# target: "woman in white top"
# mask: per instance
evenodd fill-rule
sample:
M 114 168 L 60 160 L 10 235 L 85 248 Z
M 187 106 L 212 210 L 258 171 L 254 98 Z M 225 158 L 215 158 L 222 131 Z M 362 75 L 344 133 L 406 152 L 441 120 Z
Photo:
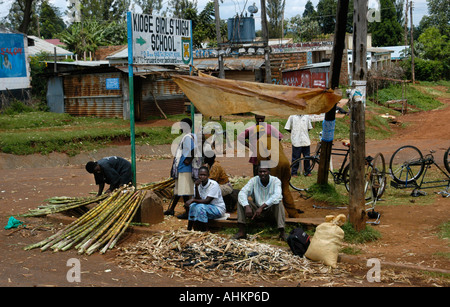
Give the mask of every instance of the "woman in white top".
M 215 181 L 209 178 L 209 171 L 206 166 L 202 166 L 199 170 L 198 175 L 199 179 L 196 180 L 195 185 L 195 193 L 193 198 L 189 199 L 186 203 L 186 208 L 188 211 L 188 230 L 192 230 L 195 223 L 195 229 L 206 230 L 206 225 L 210 219 L 216 219 L 224 216 L 226 210 L 219 184 Z

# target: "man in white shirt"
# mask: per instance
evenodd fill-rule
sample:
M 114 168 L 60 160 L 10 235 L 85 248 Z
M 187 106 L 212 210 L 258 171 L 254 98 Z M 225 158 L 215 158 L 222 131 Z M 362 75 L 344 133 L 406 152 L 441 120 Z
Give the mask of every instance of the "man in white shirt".
M 309 131 L 313 128 L 311 123 L 311 119 L 309 115 L 290 115 L 284 129 L 291 133 L 292 153 L 292 162 L 298 159 L 303 155 L 304 157 L 310 155 L 310 148 L 311 142 L 309 136 Z M 292 166 L 291 171 L 291 176 L 297 176 L 299 166 L 297 162 L 297 164 Z M 304 161 L 304 170 L 309 169 L 309 161 Z
M 206 225 L 210 219 L 216 219 L 224 216 L 226 209 L 225 203 L 224 203 L 221 190 L 219 184 L 215 181 L 209 178 L 209 169 L 205 166 L 201 166 L 198 173 L 199 178 L 195 181 L 195 190 L 194 197 L 188 200 L 185 204 L 186 211 L 188 212 L 188 230 L 192 230 L 193 227 L 199 230 L 206 230 Z
M 246 238 L 246 228 L 247 218 L 253 220 L 260 218 L 270 218 L 275 219 L 278 228 L 280 232 L 280 238 L 285 240 L 285 213 L 282 201 L 282 196 L 281 181 L 277 177 L 271 176 L 268 168 L 259 167 L 258 172 L 258 176 L 251 178 L 248 182 L 240 191 L 238 197 L 238 202 L 239 202 L 237 210 L 239 231 L 233 238 L 237 239 Z M 251 199 L 249 202 L 249 196 Z

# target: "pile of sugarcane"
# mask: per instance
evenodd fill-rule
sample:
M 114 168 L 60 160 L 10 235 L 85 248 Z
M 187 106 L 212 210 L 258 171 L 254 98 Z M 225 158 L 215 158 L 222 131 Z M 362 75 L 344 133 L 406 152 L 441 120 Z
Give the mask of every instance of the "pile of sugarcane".
M 56 251 L 64 251 L 74 247 L 80 254 L 85 253 L 89 255 L 101 248 L 100 252 L 104 253 L 115 246 L 121 236 L 126 230 L 145 197 L 147 191 L 142 189 L 137 190 L 132 187 L 122 187 L 109 195 L 95 207 L 67 226 L 53 235 L 42 241 L 24 248 L 27 250 L 35 248 L 39 248 L 44 251 L 50 248 Z
M 159 182 L 146 184 L 140 186 L 140 189 L 148 190 L 152 190 L 156 195 L 162 198 L 168 198 L 168 199 L 172 198 L 173 194 L 173 190 L 175 183 L 175 179 L 171 178 L 167 179 Z
M 35 209 L 31 209 L 26 213 L 20 214 L 16 216 L 20 217 L 33 217 L 46 215 L 58 213 L 66 211 L 79 209 L 85 206 L 90 204 L 97 203 L 103 200 L 109 195 L 104 194 L 103 195 L 92 197 L 76 197 L 58 196 L 50 198 L 45 200 L 43 205 L 39 206 Z M 84 210 L 79 210 L 79 212 L 84 213 Z

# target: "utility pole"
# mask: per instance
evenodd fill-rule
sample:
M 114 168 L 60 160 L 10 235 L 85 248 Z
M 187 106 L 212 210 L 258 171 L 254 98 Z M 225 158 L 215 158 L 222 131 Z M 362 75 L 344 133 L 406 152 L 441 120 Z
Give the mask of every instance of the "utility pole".
M 408 34 L 407 28 L 408 22 L 408 1 L 405 1 L 405 13 L 404 30 L 404 37 L 405 53 L 405 57 L 407 53 L 406 52 L 407 47 L 406 47 L 408 44 L 407 34 Z
M 415 74 L 414 55 L 414 51 L 413 32 L 413 20 L 412 16 L 413 10 L 413 4 L 412 0 L 411 0 L 410 5 L 410 19 L 411 23 L 410 28 L 410 39 L 411 49 L 411 53 L 412 77 L 412 82 L 414 85 L 415 81 Z
M 365 110 L 364 97 L 358 87 L 362 87 L 365 95 L 365 91 L 367 72 L 367 17 L 368 7 L 367 0 L 354 0 L 353 34 L 352 71 L 352 89 L 349 102 L 350 102 L 350 171 L 349 212 L 349 220 L 355 230 L 360 231 L 365 228 L 365 207 L 364 178 L 365 174 L 364 170 L 365 162 Z
M 224 65 L 224 61 L 222 48 L 220 46 L 221 41 L 222 41 L 221 37 L 220 28 L 220 18 L 219 5 L 218 0 L 214 0 L 215 16 L 215 21 L 216 35 L 218 47 L 218 54 L 219 74 L 219 78 L 225 78 Z
M 261 6 L 261 20 L 262 32 L 264 44 L 264 48 L 265 68 L 265 83 L 271 83 L 271 77 L 270 56 L 270 48 L 268 44 L 269 39 L 268 36 L 267 18 L 265 0 L 260 0 Z
M 328 87 L 333 90 L 339 86 L 339 82 L 343 51 L 345 47 L 345 39 L 348 8 L 349 4 L 349 0 L 338 0 L 333 50 L 331 61 L 331 75 Z M 336 110 L 336 104 L 332 109 L 325 114 L 324 125 L 323 129 L 324 131 L 321 143 L 321 150 L 317 183 L 323 185 L 328 184 L 328 172 L 334 135 L 335 118 Z M 326 126 L 332 129 L 331 133 L 325 133 Z

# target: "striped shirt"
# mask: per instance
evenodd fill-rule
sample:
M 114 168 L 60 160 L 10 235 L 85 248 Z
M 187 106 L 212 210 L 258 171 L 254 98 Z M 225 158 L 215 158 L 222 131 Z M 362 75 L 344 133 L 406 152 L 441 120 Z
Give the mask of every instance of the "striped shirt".
M 244 207 L 248 205 L 248 197 L 251 196 L 258 207 L 262 206 L 265 203 L 269 207 L 272 205 L 280 203 L 282 199 L 282 195 L 281 182 L 278 178 L 273 176 L 269 176 L 269 182 L 267 186 L 263 186 L 258 175 L 249 180 L 247 184 L 241 189 L 238 195 L 238 199 L 240 204 Z

